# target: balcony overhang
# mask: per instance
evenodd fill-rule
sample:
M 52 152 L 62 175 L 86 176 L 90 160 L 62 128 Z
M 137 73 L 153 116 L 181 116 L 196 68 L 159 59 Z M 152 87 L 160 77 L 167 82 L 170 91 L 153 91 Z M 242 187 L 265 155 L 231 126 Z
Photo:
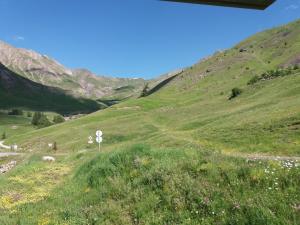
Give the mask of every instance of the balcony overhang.
M 213 5 L 231 7 L 246 8 L 253 9 L 264 10 L 265 9 L 275 2 L 277 0 L 161 0 L 164 1 L 180 2 L 184 3 L 201 4 Z

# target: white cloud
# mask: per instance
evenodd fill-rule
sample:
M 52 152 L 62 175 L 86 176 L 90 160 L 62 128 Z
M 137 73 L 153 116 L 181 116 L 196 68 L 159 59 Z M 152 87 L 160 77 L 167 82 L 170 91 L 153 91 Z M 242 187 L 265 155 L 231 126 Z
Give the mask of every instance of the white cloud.
M 16 41 L 23 41 L 26 39 L 22 36 L 15 35 L 14 37 L 13 35 L 13 40 Z
M 300 8 L 300 1 L 297 2 L 293 4 L 288 5 L 285 9 L 288 10 L 296 10 Z

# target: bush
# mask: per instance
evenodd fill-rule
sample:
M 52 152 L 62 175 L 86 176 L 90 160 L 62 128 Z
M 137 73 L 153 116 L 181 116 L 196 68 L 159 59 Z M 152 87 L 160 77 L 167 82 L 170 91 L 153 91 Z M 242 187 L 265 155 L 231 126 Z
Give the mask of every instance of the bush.
M 230 100 L 237 97 L 242 94 L 242 90 L 239 88 L 233 88 L 232 91 L 232 93 L 230 97 L 229 96 L 229 100 Z
M 47 116 L 40 112 L 35 112 L 33 117 L 32 120 L 32 125 L 37 126 L 40 128 L 42 128 L 47 127 L 51 125 L 51 123 L 48 119 Z
M 47 127 L 52 125 L 47 116 L 43 114 L 42 115 L 39 121 L 38 122 L 38 127 L 41 128 Z
M 252 85 L 260 81 L 271 80 L 280 77 L 282 77 L 290 75 L 294 72 L 291 71 L 294 69 L 295 71 L 295 68 L 286 68 L 284 69 L 268 70 L 270 71 L 265 72 L 259 76 L 256 76 L 251 79 L 248 83 L 248 85 Z
M 294 65 L 293 69 L 296 70 L 300 69 L 299 68 L 299 65 L 295 64 L 297 65 Z
M 260 77 L 256 75 L 257 76 L 255 76 L 252 78 L 251 79 L 247 84 L 250 85 L 252 85 L 258 82 L 258 80 L 259 82 L 261 78 Z
M 19 109 L 13 109 L 7 114 L 10 115 L 23 115 L 23 111 Z
M 40 118 L 41 120 L 42 113 L 40 112 L 35 112 L 32 119 L 32 123 L 31 121 L 32 125 L 33 125 L 37 126 L 39 122 Z
M 55 117 L 54 115 L 53 122 L 53 123 L 57 123 L 56 124 L 65 122 L 65 121 L 64 117 L 60 115 L 56 115 Z
M 32 117 L 32 112 L 28 111 L 27 113 L 27 117 Z
M 6 139 L 6 132 L 3 132 L 2 136 L 2 140 Z
M 57 151 L 57 143 L 55 141 L 53 144 L 53 150 L 56 151 Z

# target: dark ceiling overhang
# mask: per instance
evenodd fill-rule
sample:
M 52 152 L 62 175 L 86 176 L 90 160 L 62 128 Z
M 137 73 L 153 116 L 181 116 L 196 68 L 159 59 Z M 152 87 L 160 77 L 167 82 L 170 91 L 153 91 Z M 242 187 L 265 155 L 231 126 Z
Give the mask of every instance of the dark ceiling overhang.
M 244 8 L 256 9 L 263 10 L 265 9 L 275 2 L 277 0 L 161 0 L 164 1 L 181 2 L 185 3 L 202 4 L 214 5 L 221 6 L 233 7 Z

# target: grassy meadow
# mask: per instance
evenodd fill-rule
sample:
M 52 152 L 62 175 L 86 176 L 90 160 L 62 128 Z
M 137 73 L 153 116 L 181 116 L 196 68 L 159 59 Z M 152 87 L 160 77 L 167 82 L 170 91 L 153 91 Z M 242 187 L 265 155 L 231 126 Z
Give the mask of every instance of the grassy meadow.
M 175 224 L 278 225 L 299 224 L 300 218 L 300 168 L 298 159 L 300 152 L 300 70 L 294 66 L 289 75 L 249 84 L 251 79 L 269 70 L 292 66 L 300 53 L 300 20 L 288 25 L 258 34 L 241 43 L 233 48 L 216 54 L 187 69 L 157 92 L 144 98 L 131 99 L 106 109 L 72 121 L 41 129 L 30 129 L 8 137 L 5 144 L 18 143 L 22 148 L 22 155 L 17 158 L 18 166 L 8 173 L 0 176 L 0 224 L 42 225 L 51 224 Z M 100 153 L 96 144 L 88 144 L 88 136 L 95 136 L 96 129 L 101 129 L 104 134 Z M 41 157 L 49 154 L 57 159 L 54 163 L 42 162 Z M 241 95 L 229 100 L 233 87 L 242 90 Z M 57 151 L 48 148 L 48 143 L 57 142 Z M 288 160 L 278 160 L 275 156 L 289 156 Z M 269 156 L 270 160 L 265 160 L 260 156 Z

